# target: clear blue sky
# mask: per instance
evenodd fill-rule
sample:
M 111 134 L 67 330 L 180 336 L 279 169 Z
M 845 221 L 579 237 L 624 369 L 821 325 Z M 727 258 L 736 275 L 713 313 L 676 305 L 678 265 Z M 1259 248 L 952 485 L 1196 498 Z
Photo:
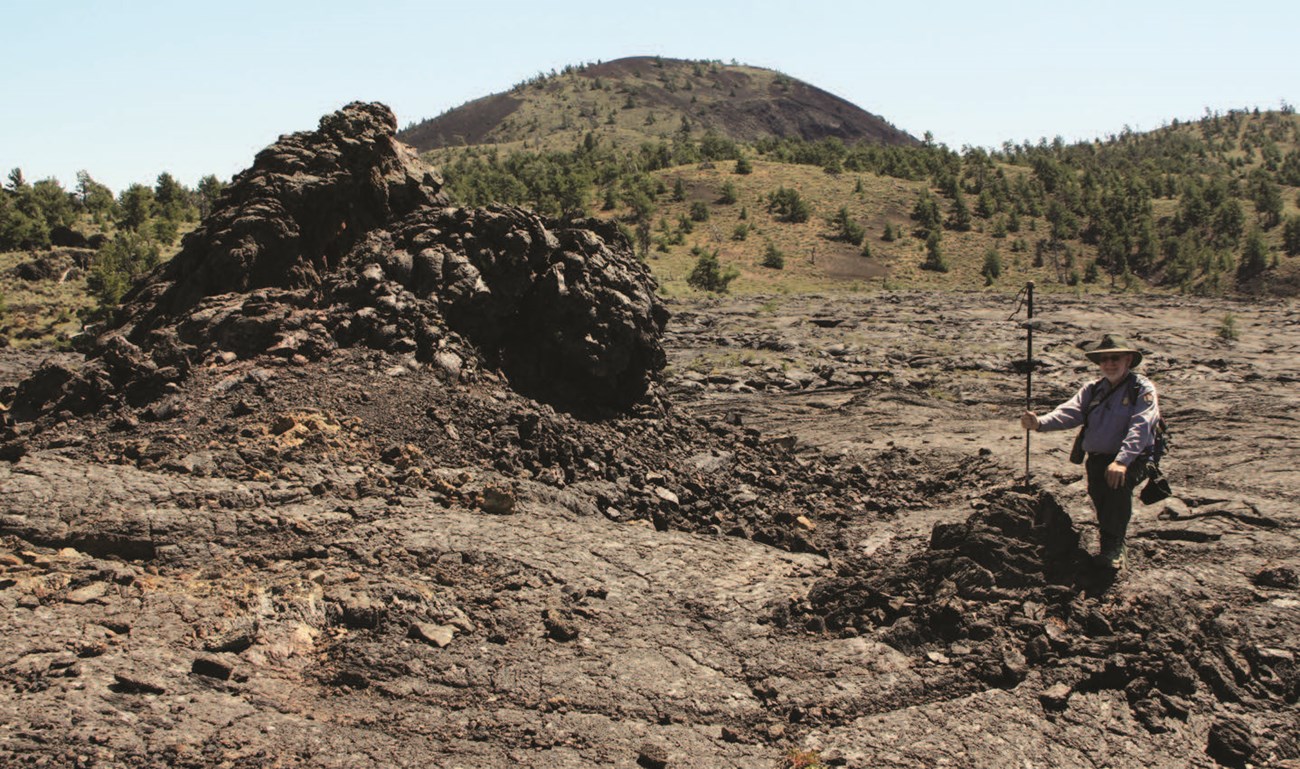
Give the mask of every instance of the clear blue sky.
M 133 182 L 151 183 L 165 170 L 191 186 L 206 172 L 228 179 L 280 134 L 313 128 L 321 115 L 354 100 L 381 100 L 393 108 L 403 126 L 565 65 L 639 55 L 722 60 L 776 69 L 841 96 L 918 137 L 927 131 L 953 149 L 1061 136 L 1070 141 L 1158 127 L 1165 122 L 1241 107 L 1272 109 L 1300 101 L 1300 2 L 1170 0 L 1076 3 L 934 0 L 928 3 L 802 0 L 727 2 L 656 0 L 633 5 L 503 0 L 447 3 L 406 0 L 263 0 L 95 2 L 88 0 L 0 0 L 3 60 L 0 71 L 0 175 L 21 166 L 29 181 L 54 176 L 70 189 L 80 168 L 117 191 Z

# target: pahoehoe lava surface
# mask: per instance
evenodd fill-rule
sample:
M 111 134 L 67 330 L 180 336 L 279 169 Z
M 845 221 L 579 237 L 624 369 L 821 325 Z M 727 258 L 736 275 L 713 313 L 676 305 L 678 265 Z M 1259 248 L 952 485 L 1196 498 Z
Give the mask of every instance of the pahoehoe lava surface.
M 392 137 L 396 120 L 382 105 L 352 104 L 261 152 L 175 258 L 131 293 L 118 319 L 75 354 L 52 355 L 44 365 L 4 351 L 0 397 L 10 408 L 0 447 L 0 764 L 66 767 L 443 766 L 790 766 L 804 750 L 835 766 L 1297 766 L 1297 576 L 1294 355 L 1300 319 L 1293 304 L 1230 307 L 1252 337 L 1230 349 L 1207 343 L 1203 319 L 1225 307 L 1210 300 L 1150 300 L 1139 314 L 1117 300 L 1046 299 L 1036 380 L 1044 406 L 1089 376 L 1072 343 L 1103 323 L 1135 323 L 1179 440 L 1170 467 L 1177 497 L 1137 514 L 1129 571 L 1112 582 L 1089 565 L 1096 538 L 1066 436 L 1036 438 L 1035 483 L 1022 485 L 1020 338 L 998 297 L 986 294 L 771 297 L 676 303 L 672 315 L 616 230 L 595 221 L 549 221 L 517 208 L 449 208 L 434 173 Z

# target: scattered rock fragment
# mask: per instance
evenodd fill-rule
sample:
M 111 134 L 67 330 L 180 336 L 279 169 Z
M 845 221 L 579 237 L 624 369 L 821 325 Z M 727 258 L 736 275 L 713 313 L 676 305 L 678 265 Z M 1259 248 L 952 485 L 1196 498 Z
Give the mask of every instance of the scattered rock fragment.
M 366 593 L 355 593 L 344 589 L 330 596 L 332 610 L 343 624 L 351 628 L 377 629 L 388 611 L 382 601 L 378 600 Z
M 70 591 L 66 595 L 64 599 L 66 602 L 74 604 L 84 604 L 101 601 L 109 592 L 109 584 L 105 582 L 94 582 L 89 585 Z
M 413 622 L 410 627 L 409 636 L 416 639 L 440 648 L 444 648 L 450 644 L 456 635 L 457 628 L 451 625 L 438 625 L 422 622 Z
M 548 637 L 558 642 L 569 642 L 577 639 L 580 632 L 569 611 L 553 607 L 543 610 L 543 623 Z
M 1300 576 L 1294 568 L 1283 566 L 1278 566 L 1264 569 L 1255 575 L 1254 582 L 1258 587 L 1294 590 L 1300 588 Z
M 150 694 L 158 695 L 166 693 L 166 687 L 160 683 L 141 674 L 114 673 L 115 684 L 109 687 L 117 692 L 131 694 Z
M 515 506 L 515 498 L 509 490 L 496 486 L 489 486 L 484 488 L 481 494 L 480 509 L 489 514 L 504 515 L 512 513 Z
M 1068 684 L 1062 683 L 1056 683 L 1040 693 L 1039 698 L 1045 710 L 1052 711 L 1064 710 L 1068 706 L 1068 701 L 1072 693 L 1072 689 Z
M 232 663 L 219 657 L 211 655 L 205 655 L 195 659 L 191 666 L 191 672 L 197 675 L 225 681 L 231 678 L 235 669 Z
M 1238 769 L 1246 766 L 1250 761 L 1258 749 L 1258 743 L 1248 724 L 1239 719 L 1225 716 L 1217 719 L 1210 729 L 1207 742 L 1206 753 L 1221 765 Z
M 666 769 L 669 763 L 669 757 L 667 749 L 664 746 L 652 743 L 646 743 L 641 746 L 638 753 L 637 764 L 644 769 Z
M 0 461 L 15 463 L 25 456 L 28 450 L 27 441 L 20 438 L 17 439 L 0 442 Z

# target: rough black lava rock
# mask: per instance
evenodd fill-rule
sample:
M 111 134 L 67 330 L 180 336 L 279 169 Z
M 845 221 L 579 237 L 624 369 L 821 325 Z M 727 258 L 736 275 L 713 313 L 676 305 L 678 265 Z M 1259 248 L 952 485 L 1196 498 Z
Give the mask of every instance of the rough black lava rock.
M 396 117 L 382 104 L 353 103 L 321 119 L 318 130 L 287 135 L 257 155 L 253 166 L 238 175 L 174 259 L 154 271 L 125 298 L 114 325 L 88 345 L 85 369 L 44 370 L 19 386 L 12 413 L 19 421 L 61 411 L 80 415 L 114 402 L 149 403 L 201 361 L 230 352 L 242 358 L 266 354 L 320 359 L 341 346 L 364 345 L 433 363 L 453 380 L 471 379 L 484 368 L 502 370 L 517 390 L 566 410 L 596 414 L 625 410 L 644 397 L 666 362 L 659 338 L 669 315 L 655 293 L 653 279 L 615 227 L 595 221 L 549 221 L 521 208 L 464 209 L 448 207 L 438 176 L 395 138 Z
M 1187 595 L 1155 596 L 1121 606 L 1088 600 L 1108 585 L 1090 562 L 1069 516 L 1049 493 L 1033 495 L 1002 489 L 983 494 L 983 507 L 963 522 L 935 524 L 928 548 L 902 563 L 845 562 L 835 576 L 821 579 L 803 600 L 778 610 L 778 620 L 796 615 L 806 629 L 863 633 L 879 628 L 884 639 L 896 648 L 918 652 L 948 643 L 970 647 L 970 674 L 989 686 L 1012 686 L 1024 679 L 1024 663 L 1051 660 L 1071 691 L 1123 690 L 1140 722 L 1152 733 L 1166 732 L 1169 720 L 1187 720 L 1186 698 L 1205 694 L 1223 702 L 1266 701 L 1279 704 L 1294 695 L 1290 653 L 1266 650 L 1240 640 L 1249 632 L 1213 619 L 1218 609 Z M 1248 757 L 1250 744 L 1230 722 L 1211 735 L 1211 754 L 1226 765 L 1237 766 Z M 1254 664 L 1248 669 L 1238 662 L 1243 652 Z M 1065 699 L 1053 696 L 1051 705 L 1064 707 Z

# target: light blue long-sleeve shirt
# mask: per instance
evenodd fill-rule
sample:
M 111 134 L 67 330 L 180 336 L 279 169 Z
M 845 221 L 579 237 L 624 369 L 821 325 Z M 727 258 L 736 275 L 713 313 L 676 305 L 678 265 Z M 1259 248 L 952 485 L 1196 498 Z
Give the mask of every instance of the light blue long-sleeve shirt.
M 1116 462 L 1127 467 L 1140 454 L 1154 443 L 1154 426 L 1160 417 L 1157 391 L 1149 379 L 1132 372 L 1118 386 L 1120 391 L 1107 398 L 1113 387 L 1105 377 L 1084 386 L 1068 401 L 1037 420 L 1041 431 L 1063 430 L 1082 425 L 1088 403 L 1099 403 L 1088 415 L 1088 424 L 1084 435 L 1083 448 L 1087 453 L 1116 454 Z

